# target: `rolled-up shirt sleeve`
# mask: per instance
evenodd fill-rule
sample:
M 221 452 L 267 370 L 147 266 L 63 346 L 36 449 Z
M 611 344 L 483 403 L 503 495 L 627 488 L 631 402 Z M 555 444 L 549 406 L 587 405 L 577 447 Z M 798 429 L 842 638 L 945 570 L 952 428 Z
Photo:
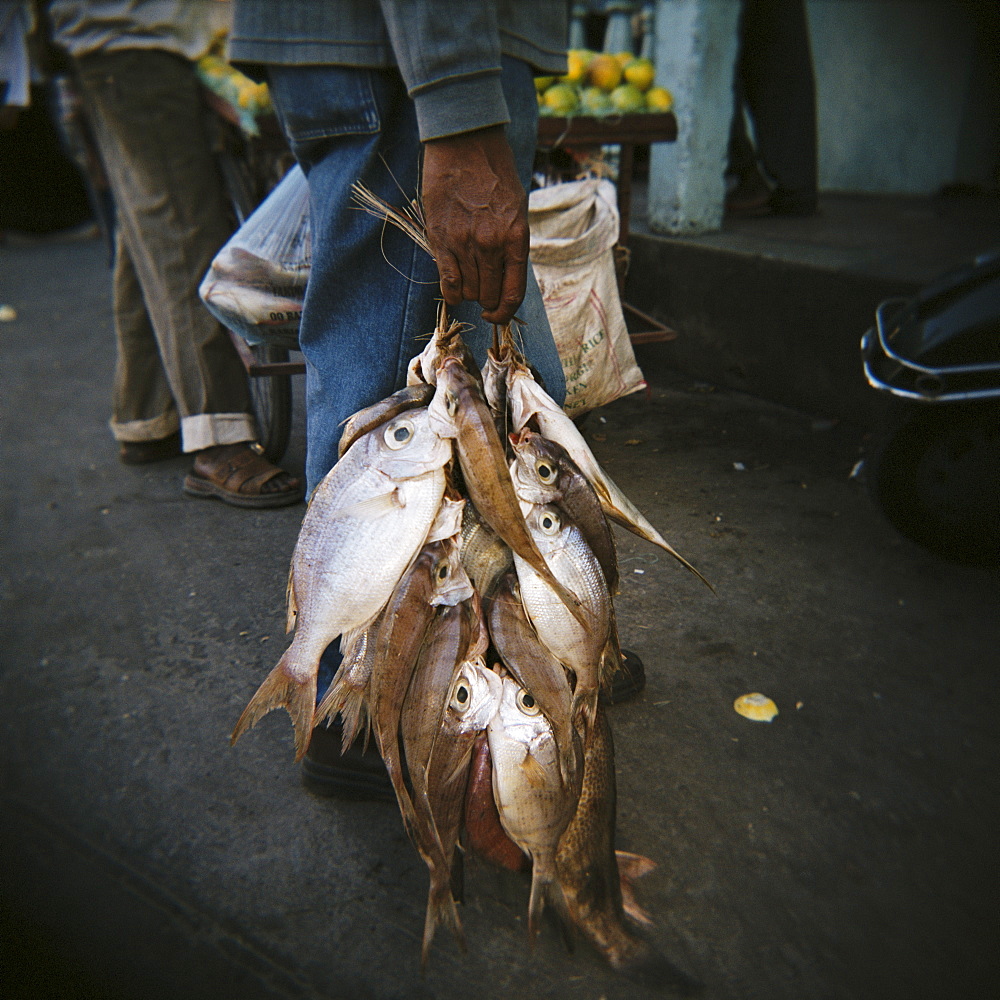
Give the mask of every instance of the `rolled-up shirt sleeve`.
M 416 5 L 402 0 L 379 0 L 383 15 L 400 73 L 415 105 L 421 141 L 440 138 L 508 122 L 510 118 L 501 83 L 501 47 L 496 3 L 488 0 L 430 0 Z

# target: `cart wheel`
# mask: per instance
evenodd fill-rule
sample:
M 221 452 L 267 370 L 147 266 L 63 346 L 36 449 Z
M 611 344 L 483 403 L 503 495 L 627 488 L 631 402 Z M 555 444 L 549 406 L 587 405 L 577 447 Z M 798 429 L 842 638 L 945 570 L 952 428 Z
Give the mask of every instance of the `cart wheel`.
M 892 524 L 903 534 L 946 559 L 967 564 L 986 565 L 1000 563 L 1000 406 L 989 403 L 932 406 L 923 408 L 897 426 L 885 432 L 868 459 L 868 484 L 874 498 Z
M 290 436 L 292 404 L 291 376 L 287 374 L 252 376 L 249 381 L 252 405 L 258 431 L 258 440 L 264 455 L 271 462 L 277 464 L 283 458 Z M 271 345 L 256 345 L 251 348 L 256 362 L 260 364 L 288 362 L 288 349 Z

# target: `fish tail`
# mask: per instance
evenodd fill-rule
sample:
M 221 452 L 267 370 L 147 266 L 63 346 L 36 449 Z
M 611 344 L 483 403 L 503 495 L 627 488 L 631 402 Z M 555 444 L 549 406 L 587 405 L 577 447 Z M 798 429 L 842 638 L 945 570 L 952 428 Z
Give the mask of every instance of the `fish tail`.
M 638 901 L 635 888 L 635 881 L 657 868 L 656 863 L 647 857 L 629 852 L 618 850 L 615 853 L 619 875 L 623 909 L 626 914 L 637 923 L 649 927 L 654 926 L 654 920 Z
M 273 709 L 284 707 L 290 715 L 295 733 L 296 761 L 301 760 L 307 749 L 313 728 L 316 691 L 316 678 L 313 672 L 303 679 L 292 674 L 291 667 L 290 646 L 278 663 L 261 685 L 240 716 L 231 736 L 232 745 L 262 717 Z
M 454 934 L 463 953 L 467 951 L 467 944 L 457 907 L 450 888 L 450 880 L 439 886 L 432 881 L 428 897 L 421 953 L 421 974 L 425 972 L 437 926 L 444 924 L 448 926 Z
M 658 546 L 671 555 L 706 585 L 715 594 L 715 587 L 705 578 L 701 572 L 671 546 L 662 536 L 630 503 L 624 504 L 616 503 L 611 498 L 606 501 L 605 495 L 599 494 L 603 511 L 609 518 L 636 535 Z
M 529 941 L 533 947 L 539 928 L 540 921 L 544 911 L 546 904 L 551 905 L 556 912 L 565 920 L 569 920 L 569 909 L 561 888 L 558 883 L 551 878 L 538 871 L 536 865 L 533 869 L 528 911 L 528 921 Z

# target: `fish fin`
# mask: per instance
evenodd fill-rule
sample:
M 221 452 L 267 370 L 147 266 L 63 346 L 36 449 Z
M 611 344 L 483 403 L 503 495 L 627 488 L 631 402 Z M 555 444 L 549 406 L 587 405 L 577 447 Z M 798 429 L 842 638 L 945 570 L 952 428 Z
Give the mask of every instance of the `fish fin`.
M 532 754 L 528 748 L 520 765 L 520 767 L 528 784 L 534 788 L 542 788 L 546 785 L 547 776 L 544 768 Z
M 291 717 L 295 733 L 296 762 L 302 759 L 307 749 L 314 724 L 314 717 L 316 693 L 316 675 L 313 670 L 305 680 L 296 679 L 289 671 L 291 646 L 264 681 L 239 717 L 230 739 L 232 745 L 264 715 L 276 708 L 285 707 Z
M 365 690 L 351 689 L 346 695 L 340 710 L 343 724 L 343 739 L 342 752 L 346 752 L 364 728 L 365 734 L 365 740 L 364 749 L 367 749 L 368 742 L 370 735 L 369 708 Z
M 457 906 L 452 894 L 449 879 L 444 881 L 443 886 L 436 886 L 433 880 L 429 891 L 421 951 L 421 974 L 425 973 L 429 958 L 430 950 L 437 926 L 441 924 L 447 925 L 452 931 L 463 953 L 467 952 L 467 944 Z
M 656 863 L 649 858 L 628 852 L 616 850 L 616 858 L 619 875 L 623 909 L 626 914 L 637 923 L 649 927 L 655 926 L 654 921 L 650 915 L 639 903 L 635 889 L 635 881 L 657 868 Z
M 287 608 L 286 621 L 286 634 L 290 633 L 294 628 L 296 623 L 298 611 L 294 582 L 294 564 L 290 568 L 286 588 L 286 604 Z
M 405 505 L 399 488 L 394 488 L 388 492 L 364 499 L 329 512 L 327 516 L 331 518 L 353 518 L 359 520 L 373 520 L 399 509 Z

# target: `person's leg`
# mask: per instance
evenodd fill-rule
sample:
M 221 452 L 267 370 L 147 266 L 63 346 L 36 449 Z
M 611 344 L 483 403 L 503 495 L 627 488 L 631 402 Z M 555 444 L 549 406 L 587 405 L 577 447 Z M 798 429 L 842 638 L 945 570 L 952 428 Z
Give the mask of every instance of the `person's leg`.
M 309 493 L 336 461 L 342 422 L 358 410 L 390 394 L 404 383 L 408 362 L 434 328 L 439 291 L 436 265 L 426 253 L 395 228 L 355 207 L 350 188 L 356 180 L 384 200 L 397 205 L 408 202 L 418 193 L 420 147 L 413 107 L 397 72 L 330 67 L 273 67 L 268 68 L 272 95 L 290 143 L 309 180 L 311 204 L 312 262 L 299 337 L 307 363 L 307 476 Z M 561 403 L 565 392 L 562 371 L 536 283 L 529 274 L 529 290 L 519 314 L 526 322 L 525 347 L 529 359 L 541 372 L 551 394 Z M 525 183 L 530 182 L 537 107 L 531 75 L 522 63 L 505 64 L 505 84 L 519 121 L 507 129 Z M 482 363 L 493 329 L 479 319 L 479 305 L 467 302 L 454 316 L 475 325 L 468 342 Z
M 807 215 L 815 210 L 817 195 L 817 143 L 814 69 L 804 0 L 746 0 L 743 15 L 740 71 L 748 105 L 753 117 L 758 152 L 764 168 L 776 186 L 771 200 L 773 211 Z
M 160 51 L 131 51 L 88 56 L 79 61 L 80 75 L 90 117 L 116 202 L 116 223 L 129 254 L 156 340 L 162 367 L 181 421 L 185 452 L 255 439 L 246 374 L 226 332 L 199 300 L 198 287 L 214 256 L 232 232 L 218 169 L 209 148 L 196 76 L 186 60 Z
M 141 290 L 127 246 L 119 229 L 115 237 L 115 258 L 113 276 L 113 310 L 117 349 L 115 377 L 113 386 L 111 428 L 115 438 L 125 446 L 163 441 L 179 433 L 180 420 L 160 358 L 156 339 L 145 306 Z
M 205 112 L 195 71 L 188 61 L 166 52 L 143 50 L 90 55 L 77 62 L 87 112 L 115 200 L 116 228 L 133 272 L 118 275 L 127 285 L 127 311 L 118 326 L 131 330 L 127 340 L 148 346 L 148 327 L 155 337 L 158 365 L 148 355 L 142 363 L 127 358 L 116 397 L 115 434 L 136 443 L 163 441 L 159 424 L 179 417 L 184 452 L 195 453 L 193 467 L 184 484 L 185 493 L 218 498 L 239 506 L 271 507 L 299 501 L 302 491 L 299 481 L 251 449 L 256 432 L 245 371 L 227 332 L 202 303 L 197 290 L 213 258 L 231 233 L 232 227 L 220 175 L 205 126 Z M 163 405 L 159 418 L 144 424 L 130 418 L 139 412 L 149 421 L 147 407 L 153 400 Z M 165 378 L 174 408 L 166 407 L 161 390 Z M 143 376 L 155 377 L 156 386 L 143 385 Z

